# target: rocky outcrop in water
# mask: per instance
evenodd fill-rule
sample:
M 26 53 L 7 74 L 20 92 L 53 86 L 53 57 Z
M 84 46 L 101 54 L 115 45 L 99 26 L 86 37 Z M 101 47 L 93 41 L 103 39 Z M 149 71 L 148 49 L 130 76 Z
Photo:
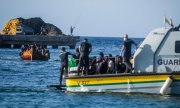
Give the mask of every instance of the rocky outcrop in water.
M 37 35 L 41 35 L 56 36 L 60 35 L 62 36 L 63 34 L 61 30 L 62 29 L 60 29 L 57 27 L 55 25 L 44 22 L 41 18 L 37 17 L 33 18 L 26 19 L 22 18 L 16 18 L 9 21 L 5 24 L 1 32 L 1 34 L 17 35 L 16 34 L 17 26 L 23 24 L 21 25 L 25 25 L 32 28 L 34 30 L 34 34 Z

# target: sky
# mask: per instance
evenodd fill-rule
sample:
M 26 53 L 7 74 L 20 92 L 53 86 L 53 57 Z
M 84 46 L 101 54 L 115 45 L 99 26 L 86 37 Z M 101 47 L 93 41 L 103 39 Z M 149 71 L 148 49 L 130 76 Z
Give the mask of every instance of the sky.
M 74 30 L 74 35 L 79 36 L 98 36 L 106 37 L 104 36 L 113 37 L 122 37 L 123 34 L 127 33 L 131 37 L 146 37 L 148 33 L 152 30 L 156 28 L 162 27 L 164 26 L 163 21 L 164 16 L 166 16 L 173 19 L 174 26 L 180 25 L 180 0 L 0 0 L 0 29 L 2 30 L 3 25 L 9 20 L 19 17 L 27 18 L 36 17 L 41 17 L 45 22 L 53 24 L 62 30 L 66 34 L 70 34 L 70 26 L 77 26 Z

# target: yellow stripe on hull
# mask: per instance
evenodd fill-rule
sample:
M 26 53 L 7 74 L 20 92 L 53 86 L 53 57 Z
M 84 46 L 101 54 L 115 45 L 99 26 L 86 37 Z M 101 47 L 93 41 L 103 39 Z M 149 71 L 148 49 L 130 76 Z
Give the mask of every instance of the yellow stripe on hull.
M 82 86 L 87 86 L 104 85 L 110 85 L 119 84 L 136 83 L 146 83 L 165 82 L 165 80 L 166 80 L 168 76 L 173 76 L 174 80 L 180 81 L 180 74 L 172 74 L 168 73 L 166 74 L 140 74 L 132 75 L 134 74 L 122 75 L 112 75 L 114 76 L 110 75 L 98 76 L 94 76 L 90 77 L 92 76 L 86 77 L 66 78 L 66 87 L 78 87 L 84 85 Z

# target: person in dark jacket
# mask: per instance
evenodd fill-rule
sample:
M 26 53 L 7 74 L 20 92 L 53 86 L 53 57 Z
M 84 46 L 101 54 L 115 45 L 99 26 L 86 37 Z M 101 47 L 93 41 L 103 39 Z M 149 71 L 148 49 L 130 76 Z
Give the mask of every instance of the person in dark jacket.
M 67 52 L 65 49 L 65 47 L 62 47 L 60 55 L 61 62 L 60 73 L 60 77 L 59 82 L 60 80 L 60 86 L 61 86 L 64 72 L 65 69 L 66 73 L 67 75 L 68 65 L 68 55 L 71 55 L 71 53 Z
M 78 65 L 80 57 L 80 49 L 78 48 L 76 48 L 76 59 L 75 57 L 76 61 L 77 65 Z
M 133 40 L 129 39 L 128 40 L 128 36 L 126 33 L 123 38 L 124 42 L 121 52 L 120 56 L 121 55 L 122 56 L 123 55 L 124 61 L 131 69 L 130 57 L 131 59 L 131 46 L 134 44 L 136 47 L 137 49 L 137 45 Z M 123 54 L 124 51 L 124 56 Z
M 123 62 L 123 60 L 122 56 L 116 56 L 116 69 L 117 73 L 122 73 L 126 72 L 126 66 Z
M 86 73 L 87 74 L 89 67 L 89 55 L 92 50 L 92 45 L 89 43 L 87 38 L 85 38 L 81 44 L 79 48 L 80 50 L 80 57 L 78 65 L 78 69 L 77 70 L 79 76 L 80 70 L 83 66 L 84 68 L 84 70 Z
M 97 74 L 103 74 L 107 72 L 107 71 L 106 68 L 107 70 L 106 65 L 108 63 L 105 62 L 104 53 L 102 52 L 100 52 L 98 61 L 96 62 L 97 64 Z
M 92 56 L 94 57 L 90 58 L 90 69 L 88 73 L 89 74 L 91 75 L 96 74 L 97 68 L 97 64 L 96 66 L 97 61 L 96 56 Z

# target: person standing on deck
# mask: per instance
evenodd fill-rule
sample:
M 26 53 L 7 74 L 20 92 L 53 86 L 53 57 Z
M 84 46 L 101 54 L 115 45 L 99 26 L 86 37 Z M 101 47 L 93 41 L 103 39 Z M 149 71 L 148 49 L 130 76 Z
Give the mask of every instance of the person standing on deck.
M 128 40 L 128 36 L 126 33 L 123 38 L 124 42 L 120 55 L 122 56 L 123 55 L 124 61 L 128 66 L 130 70 L 131 68 L 132 67 L 130 62 L 131 54 L 131 47 L 133 43 L 136 47 L 137 49 L 137 45 L 133 40 L 129 39 Z M 124 52 L 124 56 L 123 53 L 123 51 Z
M 109 54 L 108 69 L 107 71 L 109 74 L 113 74 L 114 73 L 114 69 L 115 65 L 114 66 L 113 58 L 111 54 Z
M 64 75 L 64 69 L 67 75 L 68 67 L 68 55 L 72 55 L 70 54 L 72 53 L 66 52 L 65 47 L 62 47 L 60 55 L 61 62 L 60 73 L 59 82 L 60 80 L 60 87 L 62 83 L 63 73 Z
M 76 48 L 76 61 L 77 65 L 78 65 L 80 57 L 80 49 L 79 48 L 80 47 Z
M 70 29 L 70 33 L 72 37 L 73 36 L 73 32 L 75 28 L 76 27 L 72 27 L 71 25 Z
M 86 75 L 89 69 L 89 55 L 92 50 L 92 46 L 89 42 L 88 44 L 88 40 L 86 37 L 81 44 L 79 48 L 80 52 L 80 57 L 78 65 L 78 69 L 77 70 L 79 76 L 80 68 L 83 67 L 84 67 L 86 73 Z

